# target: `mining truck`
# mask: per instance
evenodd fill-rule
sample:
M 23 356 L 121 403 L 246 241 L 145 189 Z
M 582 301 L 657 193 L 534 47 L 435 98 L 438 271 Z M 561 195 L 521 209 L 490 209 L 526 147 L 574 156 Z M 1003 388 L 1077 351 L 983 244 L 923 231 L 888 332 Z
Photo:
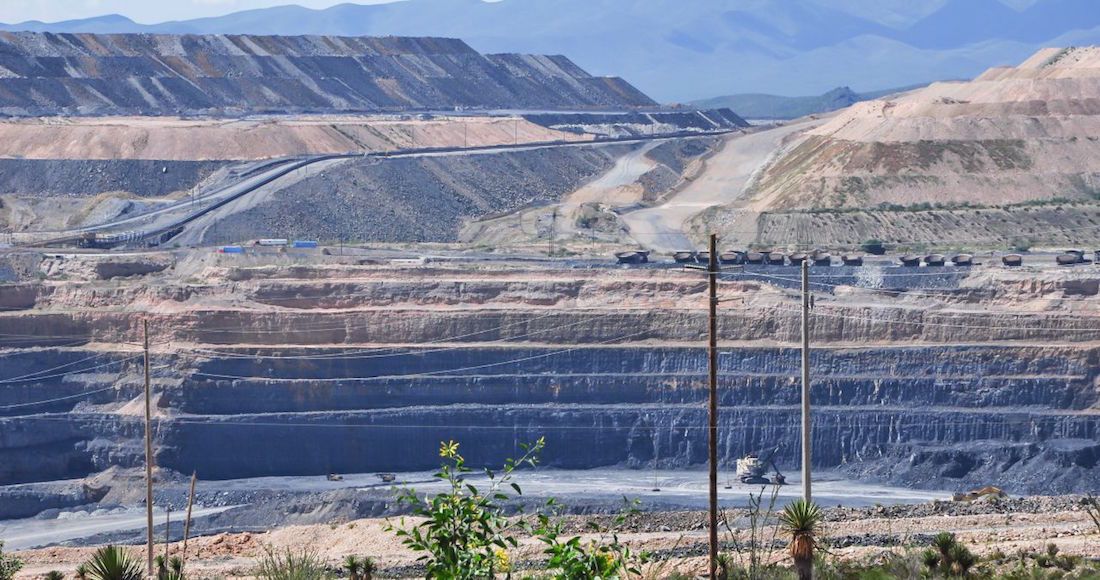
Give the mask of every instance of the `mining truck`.
M 746 484 L 770 485 L 768 484 L 785 485 L 785 477 L 775 464 L 772 458 L 779 448 L 777 447 L 762 458 L 757 454 L 751 453 L 738 460 L 736 466 L 736 474 L 739 481 Z M 770 480 L 766 474 L 769 464 L 775 471 L 773 476 Z

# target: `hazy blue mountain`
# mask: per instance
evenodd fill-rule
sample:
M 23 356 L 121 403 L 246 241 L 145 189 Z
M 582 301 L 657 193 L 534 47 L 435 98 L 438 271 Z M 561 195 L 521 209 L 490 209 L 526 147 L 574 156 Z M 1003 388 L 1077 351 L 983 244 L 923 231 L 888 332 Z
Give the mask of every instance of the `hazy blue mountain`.
M 690 104 L 703 108 L 731 108 L 744 118 L 753 119 L 785 120 L 842 109 L 856 103 L 919 88 L 925 85 L 914 85 L 905 87 L 862 93 L 857 93 L 847 86 L 834 89 L 821 95 L 794 97 L 755 93 L 730 95 L 695 101 Z
M 462 38 L 480 52 L 522 52 L 566 55 L 593 74 L 621 76 L 656 99 L 670 102 L 741 93 L 818 94 L 842 84 L 860 90 L 974 76 L 990 66 L 1017 63 L 1041 47 L 1065 42 L 1100 43 L 1100 0 L 648 0 L 407 0 L 381 5 L 342 4 L 322 11 L 290 6 L 239 12 L 220 17 L 142 26 L 118 16 L 49 24 L 33 23 L 0 26 L 7 30 L 21 29 L 54 31 L 378 35 L 446 36 Z

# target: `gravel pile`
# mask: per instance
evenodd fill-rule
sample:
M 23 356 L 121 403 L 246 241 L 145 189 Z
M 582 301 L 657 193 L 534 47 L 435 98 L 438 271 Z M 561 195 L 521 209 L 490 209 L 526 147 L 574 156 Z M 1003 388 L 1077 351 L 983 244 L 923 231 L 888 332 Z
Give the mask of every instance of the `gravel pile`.
M 552 148 L 482 155 L 366 160 L 344 164 L 307 179 L 279 192 L 268 202 L 224 220 L 212 235 L 221 238 L 204 240 L 217 243 L 260 237 L 300 237 L 330 241 L 421 242 L 455 242 L 463 220 L 515 210 L 529 204 L 550 202 L 557 199 L 610 168 L 625 146 L 572 148 Z

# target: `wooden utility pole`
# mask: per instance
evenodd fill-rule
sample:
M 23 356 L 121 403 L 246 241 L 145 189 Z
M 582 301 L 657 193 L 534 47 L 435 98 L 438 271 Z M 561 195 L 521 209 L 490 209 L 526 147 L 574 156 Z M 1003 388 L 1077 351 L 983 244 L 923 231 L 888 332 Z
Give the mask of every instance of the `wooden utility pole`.
M 151 439 L 152 435 L 151 425 L 150 368 L 149 339 L 148 334 L 148 320 L 144 318 L 143 323 L 144 349 L 144 381 L 145 423 L 145 466 L 146 500 L 147 532 L 147 573 L 149 577 L 153 577 L 153 564 L 154 542 L 153 518 L 152 447 Z
M 186 568 L 188 542 L 191 522 L 192 509 L 194 500 L 197 477 L 197 472 L 193 472 L 190 484 L 190 489 L 184 527 L 183 545 L 182 550 L 182 559 L 183 567 Z
M 807 503 L 812 501 L 811 486 L 811 438 L 810 391 L 810 351 L 809 326 L 810 304 L 809 273 L 809 256 L 803 261 L 801 270 L 802 308 L 801 328 L 802 332 L 801 361 L 802 388 L 801 395 L 801 421 L 802 463 L 802 492 L 803 498 Z
M 169 557 L 170 541 L 170 517 L 171 511 L 170 507 L 166 507 L 166 522 L 165 541 L 164 560 L 165 566 L 167 566 Z
M 718 435 L 717 429 L 718 403 L 717 385 L 718 367 L 717 288 L 719 265 L 717 247 L 717 235 L 712 234 L 710 238 L 708 270 L 709 292 L 709 339 L 708 350 L 709 390 L 709 415 L 708 419 L 709 447 L 709 577 L 713 580 L 717 580 L 718 546 Z

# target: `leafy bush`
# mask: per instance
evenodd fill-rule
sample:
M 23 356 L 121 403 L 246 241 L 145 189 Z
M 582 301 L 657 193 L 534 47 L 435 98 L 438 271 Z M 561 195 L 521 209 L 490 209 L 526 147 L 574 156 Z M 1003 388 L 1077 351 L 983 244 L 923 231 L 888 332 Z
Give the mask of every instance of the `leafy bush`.
M 112 545 L 108 545 L 97 550 L 86 564 L 87 576 L 88 580 L 142 580 L 145 574 L 141 562 L 127 551 Z
M 288 548 L 284 552 L 279 553 L 269 546 L 265 546 L 265 553 L 256 572 L 256 577 L 265 580 L 322 580 L 330 576 L 316 553 L 304 549 L 296 552 Z
M 64 574 L 59 571 L 54 570 L 49 572 L 44 576 L 45 580 L 64 580 Z
M 422 523 L 406 529 L 403 519 L 400 527 L 388 526 L 410 550 L 424 554 L 419 559 L 426 568 L 427 577 L 459 580 L 492 577 L 496 571 L 507 571 L 507 550 L 518 545 L 513 530 L 522 523 L 509 522 L 500 503 L 510 497 L 502 489 L 509 486 L 517 496 L 522 494 L 521 487 L 512 481 L 514 472 L 524 465 L 535 466 L 546 441 L 541 437 L 534 445 L 522 445 L 525 453 L 521 458 L 507 460 L 500 475 L 485 469 L 490 484 L 484 492 L 464 480 L 464 475 L 472 471 L 459 451 L 459 444 L 453 441 L 441 444 L 440 457 L 445 461 L 434 477 L 447 483 L 448 489 L 430 498 L 422 498 L 410 489 L 404 490 L 398 501 L 410 505 L 414 515 L 424 518 Z
M 15 575 L 23 566 L 23 562 L 18 558 L 3 553 L 3 547 L 4 543 L 0 540 L 0 580 L 11 580 Z
M 612 526 L 605 528 L 594 522 L 589 523 L 589 529 L 600 537 L 585 543 L 579 535 L 563 540 L 561 519 L 551 517 L 558 515 L 557 503 L 550 499 L 547 512 L 538 514 L 538 526 L 535 532 L 536 537 L 547 546 L 545 553 L 549 556 L 548 567 L 554 580 L 585 580 L 596 578 L 607 580 L 616 579 L 631 575 L 641 575 L 640 567 L 646 561 L 646 555 L 635 553 L 619 541 L 618 531 L 629 516 L 637 513 L 636 503 L 628 503 L 626 508 L 616 516 Z

